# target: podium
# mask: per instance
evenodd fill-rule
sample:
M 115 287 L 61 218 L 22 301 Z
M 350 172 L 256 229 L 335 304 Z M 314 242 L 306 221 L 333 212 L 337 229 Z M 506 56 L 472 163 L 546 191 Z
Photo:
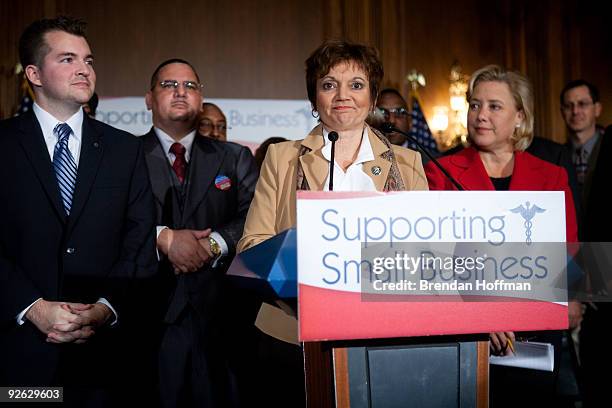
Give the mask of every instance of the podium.
M 308 407 L 488 407 L 488 335 L 467 336 L 440 336 L 340 342 L 304 342 L 307 399 Z
M 480 334 L 457 336 L 431 336 L 423 337 L 303 342 L 305 368 L 305 384 L 308 407 L 426 407 L 488 407 L 488 335 Z M 237 279 L 236 283 L 244 288 L 257 291 L 266 300 L 297 297 L 296 229 L 290 229 L 238 255 L 227 273 Z
M 240 284 L 253 288 L 269 300 L 298 297 L 299 340 L 303 342 L 307 403 L 308 407 L 487 407 L 489 370 L 488 354 L 488 333 L 495 331 L 559 330 L 567 328 L 566 290 L 555 285 L 566 282 L 565 277 L 553 274 L 566 259 L 562 252 L 563 262 L 548 257 L 544 266 L 552 273 L 542 275 L 544 292 L 565 295 L 551 300 L 534 297 L 530 293 L 517 296 L 492 296 L 490 290 L 477 301 L 468 301 L 461 295 L 429 301 L 417 296 L 407 300 L 364 300 L 362 268 L 365 246 L 381 243 L 428 241 L 433 235 L 440 243 L 465 242 L 520 245 L 522 251 L 506 254 L 503 249 L 486 258 L 494 260 L 483 271 L 482 277 L 506 277 L 492 287 L 509 282 L 519 284 L 530 280 L 515 270 L 535 259 L 542 261 L 530 252 L 542 250 L 535 243 L 565 243 L 564 201 L 562 192 L 408 192 L 396 194 L 299 192 L 297 206 L 299 235 L 295 230 L 288 230 L 238 255 L 227 273 L 238 277 Z M 536 205 L 540 211 L 535 215 L 528 212 Z M 517 255 L 510 260 L 504 255 Z

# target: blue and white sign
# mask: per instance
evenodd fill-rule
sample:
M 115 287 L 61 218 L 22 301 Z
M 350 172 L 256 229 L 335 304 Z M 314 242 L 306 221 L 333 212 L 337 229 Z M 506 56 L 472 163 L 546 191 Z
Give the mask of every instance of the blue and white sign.
M 393 244 L 411 242 L 435 242 L 440 243 L 477 242 L 487 243 L 502 253 L 509 251 L 507 243 L 561 243 L 566 241 L 564 192 L 520 191 L 495 192 L 483 191 L 412 191 L 390 194 L 379 193 L 368 197 L 356 197 L 348 199 L 297 199 L 298 261 L 299 283 L 321 288 L 358 292 L 362 290 L 359 278 L 362 249 L 380 243 Z
M 318 121 L 312 116 L 310 102 L 306 100 L 237 99 L 207 99 L 204 101 L 213 103 L 219 106 L 226 116 L 228 124 L 228 140 L 249 145 L 257 145 L 266 139 L 273 136 L 280 136 L 290 139 L 303 139 Z M 96 115 L 98 120 L 136 135 L 142 135 L 148 132 L 152 125 L 152 113 L 146 109 L 144 97 L 123 97 L 119 98 L 101 98 Z
M 564 193 L 560 191 L 414 191 L 394 193 L 336 193 L 307 191 L 297 193 L 298 301 L 300 336 L 301 341 L 418 336 L 425 335 L 567 329 L 566 239 Z

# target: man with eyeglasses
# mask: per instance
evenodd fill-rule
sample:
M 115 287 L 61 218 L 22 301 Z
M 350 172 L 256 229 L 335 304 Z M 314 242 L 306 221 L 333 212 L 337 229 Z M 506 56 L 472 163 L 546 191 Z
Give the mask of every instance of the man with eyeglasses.
M 576 80 L 568 83 L 563 89 L 560 96 L 561 112 L 569 132 L 569 140 L 567 146 L 571 153 L 578 178 L 582 206 L 579 219 L 579 238 L 588 246 L 590 242 L 611 241 L 612 236 L 609 218 L 608 190 L 609 178 L 610 146 L 596 122 L 601 112 L 602 107 L 600 102 L 598 89 L 592 84 L 583 80 Z M 609 385 L 605 377 L 601 375 L 602 370 L 608 369 L 612 360 L 608 353 L 602 352 L 607 346 L 608 330 L 612 317 L 612 308 L 609 302 L 587 302 L 581 326 L 579 347 L 581 370 L 581 393 L 584 407 L 597 406 L 607 396 Z M 604 266 L 603 271 L 599 267 L 588 269 L 590 290 L 599 295 L 605 287 L 610 271 Z M 598 253 L 588 251 L 591 256 L 597 258 Z M 605 265 L 600 259 L 596 264 Z M 586 262 L 592 267 L 595 262 Z
M 220 335 L 223 320 L 227 319 L 224 303 L 229 296 L 224 289 L 224 274 L 235 252 L 236 245 L 242 234 L 245 220 L 254 191 L 257 175 L 256 165 L 249 150 L 245 147 L 231 143 L 223 143 L 197 135 L 198 119 L 202 106 L 202 86 L 195 70 L 189 62 L 181 59 L 171 59 L 161 63 L 153 73 L 149 90 L 145 97 L 147 108 L 152 111 L 153 127 L 143 138 L 146 162 L 149 170 L 157 211 L 157 247 L 161 260 L 160 267 L 162 280 L 159 284 L 159 301 L 163 308 L 163 332 L 159 354 L 159 376 L 162 405 L 166 407 L 205 407 L 228 406 L 232 397 L 229 391 L 227 357 L 231 352 Z
M 199 132 L 202 136 L 209 137 L 216 140 L 223 141 L 227 141 L 227 129 L 228 129 L 226 117 L 219 107 L 212 103 L 205 102 L 202 106 L 202 111 L 199 117 Z
M 579 187 L 583 190 L 583 198 L 588 192 L 591 170 L 595 166 L 601 140 L 601 135 L 597 128 L 596 122 L 601 112 L 601 106 L 598 89 L 593 85 L 583 80 L 576 80 L 568 83 L 563 89 L 560 96 L 561 112 L 569 132 L 569 139 L 568 146 L 571 150 L 573 160 L 576 170 Z
M 384 123 L 390 123 L 398 129 L 404 132 L 408 132 L 410 127 L 409 116 L 409 112 L 407 108 L 407 104 L 405 100 L 397 90 L 392 88 L 387 88 L 380 91 L 377 101 L 377 108 L 382 117 Z M 399 146 L 408 147 L 408 144 L 405 136 L 394 132 L 395 133 L 385 134 L 391 143 Z

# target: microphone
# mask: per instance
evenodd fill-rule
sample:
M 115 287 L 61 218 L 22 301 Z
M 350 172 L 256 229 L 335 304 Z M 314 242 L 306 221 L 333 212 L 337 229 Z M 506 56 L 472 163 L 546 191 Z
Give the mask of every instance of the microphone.
M 329 187 L 329 191 L 333 191 L 333 183 L 335 152 L 335 142 L 338 140 L 339 136 L 337 132 L 333 131 L 332 131 L 328 133 L 328 140 L 332 142 L 331 149 L 330 171 Z
M 398 129 L 392 124 L 386 121 L 381 127 L 384 133 L 391 133 L 395 132 L 401 134 L 407 138 L 415 144 L 419 149 L 422 152 L 431 160 L 452 183 L 460 192 L 465 190 L 443 167 L 437 160 L 418 140 L 408 133 L 402 131 Z

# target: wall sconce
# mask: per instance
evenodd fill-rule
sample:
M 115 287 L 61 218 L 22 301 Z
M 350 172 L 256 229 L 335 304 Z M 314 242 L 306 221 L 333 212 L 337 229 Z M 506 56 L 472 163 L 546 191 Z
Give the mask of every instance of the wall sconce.
M 469 105 L 466 100 L 466 96 L 468 85 L 468 77 L 464 75 L 457 61 L 455 61 L 451 67 L 449 93 L 450 98 L 449 103 L 450 109 L 445 106 L 437 106 L 433 108 L 433 116 L 431 126 L 432 131 L 436 131 L 438 142 L 443 152 L 461 143 L 465 145 L 467 141 L 467 116 Z
M 451 110 L 456 111 L 458 111 L 463 110 L 466 102 L 465 95 L 452 95 L 451 93 L 450 100 L 450 106 Z
M 462 69 L 456 60 L 451 67 L 449 92 L 450 96 L 450 105 L 451 113 L 449 119 L 450 125 L 449 136 L 447 140 L 449 148 L 461 143 L 466 143 L 467 139 L 467 114 L 469 105 L 466 99 L 466 95 L 468 87 L 468 77 L 462 73 Z
M 448 108 L 445 106 L 436 106 L 432 109 L 434 113 L 431 122 L 431 130 L 438 133 L 438 137 L 442 140 L 442 134 L 448 127 L 449 121 L 448 112 Z

